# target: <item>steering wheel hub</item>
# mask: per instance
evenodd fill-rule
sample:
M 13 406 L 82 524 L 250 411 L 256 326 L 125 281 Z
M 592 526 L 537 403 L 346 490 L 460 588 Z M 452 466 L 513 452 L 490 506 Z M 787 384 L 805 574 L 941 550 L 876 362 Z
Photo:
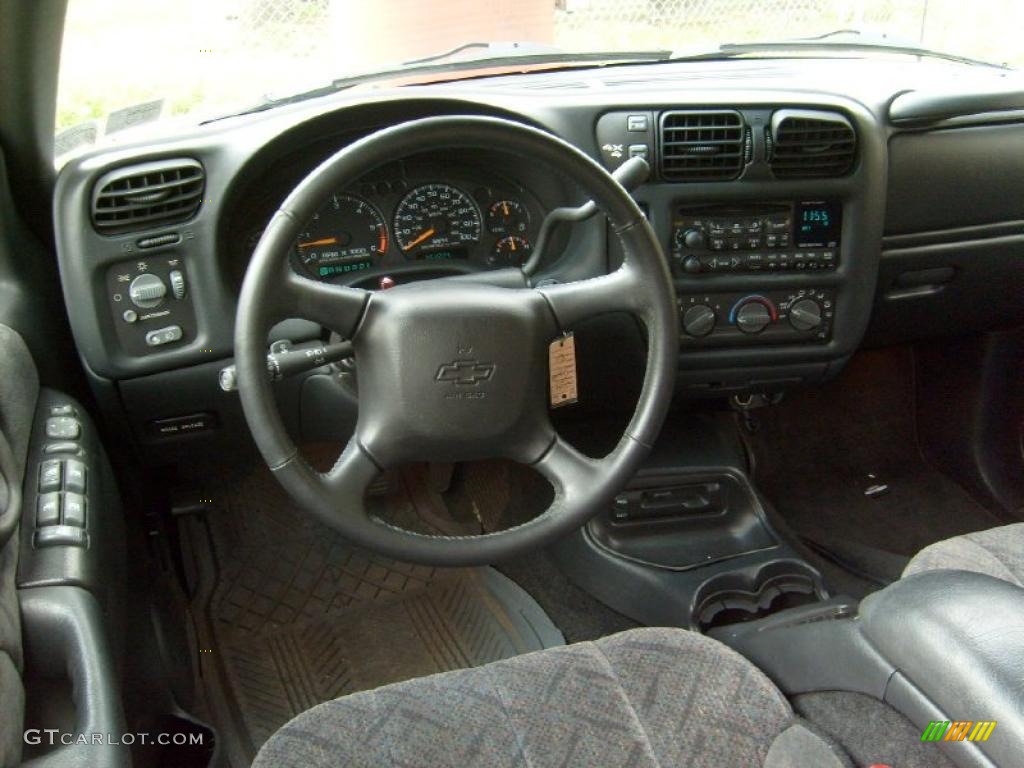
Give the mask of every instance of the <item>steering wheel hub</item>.
M 465 282 L 439 280 L 401 286 L 373 295 L 354 337 L 360 405 L 356 436 L 367 453 L 382 467 L 424 459 L 453 462 L 500 456 L 526 463 L 534 463 L 550 445 L 550 435 L 545 432 L 547 384 L 546 345 L 557 333 L 554 319 L 541 294 Z

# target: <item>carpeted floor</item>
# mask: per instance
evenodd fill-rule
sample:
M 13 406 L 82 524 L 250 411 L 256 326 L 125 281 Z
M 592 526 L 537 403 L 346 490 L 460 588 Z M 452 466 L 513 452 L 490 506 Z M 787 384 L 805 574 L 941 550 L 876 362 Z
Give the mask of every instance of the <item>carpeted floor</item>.
M 755 459 L 755 477 L 759 488 L 770 500 L 792 533 L 856 569 L 867 571 L 884 583 L 897 573 L 902 562 L 931 542 L 1001 524 L 996 517 L 972 499 L 961 487 L 925 462 L 918 449 L 915 429 L 913 366 L 910 350 L 899 348 L 859 353 L 839 379 L 817 388 L 790 393 L 780 405 L 757 411 L 759 430 L 747 439 Z M 885 490 L 875 496 L 867 490 L 883 486 Z
M 937 744 L 921 742 L 921 731 L 902 715 L 884 703 L 864 694 L 834 691 L 798 695 L 791 701 L 796 712 L 843 746 L 859 768 L 879 764 L 897 768 L 953 768 L 953 764 L 944 756 Z

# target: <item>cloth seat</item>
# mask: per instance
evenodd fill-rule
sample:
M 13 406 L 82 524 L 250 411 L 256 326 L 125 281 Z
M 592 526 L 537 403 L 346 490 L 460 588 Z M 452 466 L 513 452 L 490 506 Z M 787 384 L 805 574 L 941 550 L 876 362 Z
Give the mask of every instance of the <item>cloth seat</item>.
M 449 672 L 350 695 L 312 708 L 283 726 L 261 749 L 253 765 L 261 768 L 299 766 L 400 766 L 470 768 L 573 766 L 746 766 L 838 768 L 851 765 L 841 749 L 797 720 L 787 700 L 762 672 L 737 653 L 715 640 L 680 629 L 636 629 L 599 640 L 535 652 L 477 668 Z
M 930 570 L 962 570 L 986 574 L 1009 582 L 1019 587 L 1024 587 L 1024 523 L 1017 523 L 968 534 L 941 541 L 924 548 L 912 559 L 903 572 L 903 576 Z

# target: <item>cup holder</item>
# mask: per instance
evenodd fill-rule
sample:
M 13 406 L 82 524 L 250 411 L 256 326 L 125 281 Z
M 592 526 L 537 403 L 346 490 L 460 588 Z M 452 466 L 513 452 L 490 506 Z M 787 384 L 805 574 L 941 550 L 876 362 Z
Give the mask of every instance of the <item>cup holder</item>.
M 756 568 L 722 573 L 703 583 L 694 596 L 692 618 L 693 628 L 703 632 L 716 627 L 761 619 L 784 610 L 817 602 L 826 598 L 817 573 L 799 561 L 779 560 L 764 564 Z

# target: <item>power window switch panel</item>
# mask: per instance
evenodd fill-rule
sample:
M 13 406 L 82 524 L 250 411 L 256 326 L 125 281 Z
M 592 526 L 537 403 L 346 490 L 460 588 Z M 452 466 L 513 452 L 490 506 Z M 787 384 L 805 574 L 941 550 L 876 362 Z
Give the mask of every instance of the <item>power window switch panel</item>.
M 34 542 L 37 549 L 59 546 L 69 546 L 88 547 L 88 537 L 86 531 L 82 528 L 64 525 L 55 525 L 36 530 Z
M 62 461 L 54 459 L 43 461 L 39 467 L 39 475 L 38 492 L 43 493 L 60 490 L 62 477 Z
M 36 519 L 36 527 L 42 527 L 59 525 L 61 513 L 61 498 L 59 494 L 55 492 L 40 494 L 37 498 Z
M 46 422 L 45 430 L 47 438 L 58 440 L 76 440 L 80 437 L 81 431 L 81 424 L 76 418 L 68 416 L 50 417 Z
M 84 529 L 86 521 L 86 500 L 83 495 L 76 493 L 66 493 L 64 497 L 63 510 L 63 522 L 65 526 L 72 526 Z
M 69 492 L 80 494 L 84 494 L 86 490 L 86 467 L 84 463 L 75 459 L 67 459 L 64 464 L 64 489 Z

